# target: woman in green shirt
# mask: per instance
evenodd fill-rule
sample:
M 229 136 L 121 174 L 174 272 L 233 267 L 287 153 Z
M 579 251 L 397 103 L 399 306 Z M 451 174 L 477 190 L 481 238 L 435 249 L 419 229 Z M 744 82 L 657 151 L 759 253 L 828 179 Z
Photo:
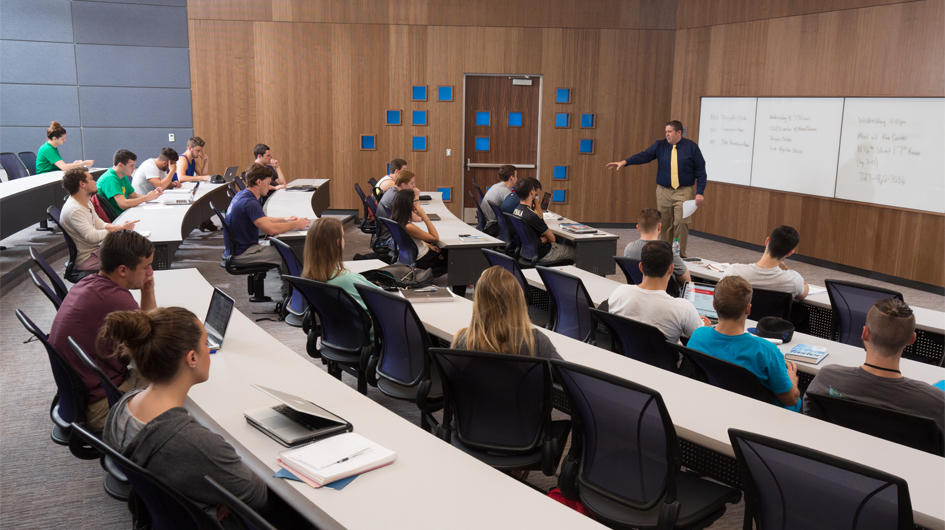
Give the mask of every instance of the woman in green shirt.
M 305 244 L 302 277 L 340 287 L 348 293 L 366 310 L 366 306 L 355 288 L 355 284 L 374 285 L 361 275 L 345 269 L 343 262 L 344 232 L 342 223 L 334 218 L 323 217 L 312 222 L 308 230 Z
M 47 135 L 48 141 L 40 147 L 37 154 L 36 167 L 36 173 L 39 174 L 58 170 L 65 171 L 72 168 L 82 166 L 91 167 L 94 161 L 92 160 L 77 160 L 72 163 L 64 163 L 57 148 L 66 142 L 66 131 L 58 122 L 53 121 L 47 131 Z

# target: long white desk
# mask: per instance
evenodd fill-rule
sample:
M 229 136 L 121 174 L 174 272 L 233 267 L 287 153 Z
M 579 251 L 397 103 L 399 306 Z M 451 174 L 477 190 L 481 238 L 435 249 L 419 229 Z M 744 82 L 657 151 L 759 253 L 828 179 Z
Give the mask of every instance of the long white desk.
M 277 190 L 264 202 L 263 209 L 267 216 L 276 217 L 289 217 L 294 216 L 308 219 L 312 221 L 320 217 L 327 207 L 330 196 L 328 180 L 324 179 L 293 180 L 293 183 L 300 182 L 315 187 L 315 190 L 303 191 L 284 189 Z M 307 230 L 294 230 L 281 234 L 277 237 L 288 244 L 298 256 L 304 256 L 304 246 Z
M 587 234 L 577 234 L 561 229 L 561 224 L 578 222 L 561 216 L 555 218 L 545 218 L 545 222 L 556 238 L 563 239 L 577 251 L 576 267 L 602 276 L 614 273 L 616 266 L 612 256 L 617 255 L 617 246 L 618 236 L 598 229 L 597 233 Z M 548 214 L 557 215 L 549 211 Z
M 234 312 L 223 346 L 212 358 L 209 381 L 191 388 L 187 407 L 199 420 L 226 438 L 269 486 L 320 528 L 374 529 L 387 527 L 480 529 L 487 528 L 604 528 L 598 523 L 550 499 L 443 442 L 362 395 L 279 342 L 238 311 Z M 364 474 L 341 491 L 314 489 L 301 483 L 271 477 L 279 468 L 274 459 L 284 448 L 245 422 L 243 411 L 277 403 L 249 385 L 255 383 L 293 393 L 318 404 L 350 421 L 357 432 L 398 453 L 393 465 Z M 203 316 L 212 294 L 212 286 L 194 269 L 155 272 L 156 298 L 161 306 L 178 305 Z
M 48 219 L 46 211 L 49 206 L 55 206 L 61 209 L 68 194 L 61 186 L 63 171 L 53 171 L 0 183 L 0 239 L 4 239 L 21 230 Z M 92 168 L 91 172 L 95 178 L 106 170 L 99 168 Z

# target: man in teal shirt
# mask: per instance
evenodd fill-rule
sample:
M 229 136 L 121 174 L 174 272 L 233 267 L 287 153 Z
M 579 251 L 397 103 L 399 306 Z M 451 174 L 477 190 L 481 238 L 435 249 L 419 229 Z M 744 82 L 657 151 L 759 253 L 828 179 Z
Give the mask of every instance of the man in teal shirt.
M 129 177 L 133 174 L 136 164 L 136 155 L 127 149 L 120 149 L 114 154 L 113 167 L 106 171 L 97 181 L 99 199 L 106 201 L 118 215 L 125 210 L 154 199 L 162 194 L 163 190 L 159 187 L 143 196 L 136 193 L 133 188 Z

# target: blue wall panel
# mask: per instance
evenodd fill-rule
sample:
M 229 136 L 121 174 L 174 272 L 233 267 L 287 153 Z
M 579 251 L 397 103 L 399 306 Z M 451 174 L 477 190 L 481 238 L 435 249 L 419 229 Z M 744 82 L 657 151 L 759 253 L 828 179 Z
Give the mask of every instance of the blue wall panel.
M 12 127 L 0 126 L 0 152 L 12 152 L 31 151 L 36 153 L 47 140 L 46 135 L 47 127 Z M 86 159 L 82 155 L 82 130 L 77 127 L 71 128 L 67 126 L 67 142 L 58 148 L 64 161 L 71 162 L 81 159 Z
M 0 40 L 0 64 L 3 70 L 2 83 L 76 85 L 76 70 L 74 45 L 70 43 L 56 43 L 6 40 Z
M 86 156 L 96 160 L 96 165 L 104 167 L 110 167 L 114 153 L 118 148 L 129 149 L 137 155 L 139 164 L 150 158 L 157 157 L 163 147 L 170 147 L 174 149 L 180 154 L 186 150 L 186 142 L 193 134 L 193 129 L 189 128 L 83 128 L 83 137 Z M 222 174 L 225 168 L 224 161 L 211 160 L 210 170 L 216 173 Z M 175 143 L 168 142 L 168 133 L 176 134 Z
M 23 40 L 73 43 L 73 30 L 70 0 L 0 0 L 0 38 L 11 40 Z
M 83 127 L 168 127 L 193 128 L 190 89 L 149 88 L 84 87 L 79 87 Z
M 187 48 L 173 48 L 77 44 L 75 51 L 79 85 L 88 86 L 190 88 L 189 63 L 189 52 Z
M 51 121 L 59 121 L 64 127 L 79 126 L 78 92 L 76 86 L 28 85 L 0 84 L 0 125 L 7 126 L 37 126 L 48 127 Z
M 188 22 L 185 8 L 157 6 L 94 2 L 73 1 L 73 23 L 76 43 L 93 44 L 110 44 L 136 46 L 188 47 Z

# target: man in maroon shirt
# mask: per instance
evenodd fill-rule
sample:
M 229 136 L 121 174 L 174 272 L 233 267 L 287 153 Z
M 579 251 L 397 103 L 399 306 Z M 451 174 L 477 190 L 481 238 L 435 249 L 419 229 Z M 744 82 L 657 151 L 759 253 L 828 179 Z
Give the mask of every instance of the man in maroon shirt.
M 79 373 L 89 391 L 89 398 L 86 414 L 86 425 L 89 431 L 101 432 L 109 408 L 104 389 L 96 375 L 83 364 L 68 343 L 70 335 L 98 365 L 115 385 L 124 391 L 149 384 L 136 371 L 128 368 L 128 360 L 116 355 L 111 343 L 97 340 L 98 332 L 106 316 L 113 311 L 139 310 L 139 306 L 130 293 L 130 289 L 141 289 L 141 310 L 149 310 L 156 307 L 152 266 L 154 246 L 147 238 L 134 231 L 122 230 L 106 234 L 99 251 L 100 271 L 81 280 L 69 292 L 57 313 L 50 332 L 50 342 L 72 365 Z

